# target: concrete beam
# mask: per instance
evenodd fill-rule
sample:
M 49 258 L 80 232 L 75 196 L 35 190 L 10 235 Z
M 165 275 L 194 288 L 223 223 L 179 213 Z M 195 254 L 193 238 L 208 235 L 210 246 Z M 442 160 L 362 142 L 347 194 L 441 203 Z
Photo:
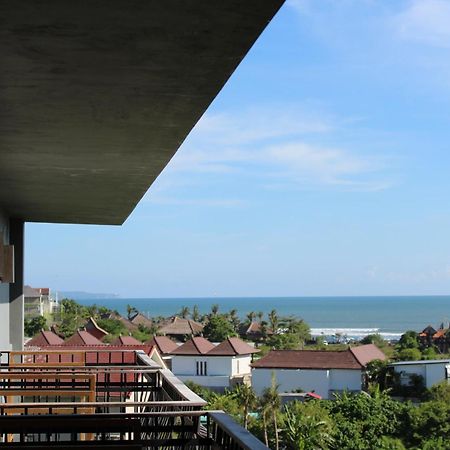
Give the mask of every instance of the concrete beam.
M 5 0 L 0 3 L 0 53 L 2 57 L 0 76 L 0 205 L 10 216 L 28 221 L 107 224 L 121 224 L 165 166 L 278 9 L 285 0 L 91 0 L 87 1 L 57 0 Z

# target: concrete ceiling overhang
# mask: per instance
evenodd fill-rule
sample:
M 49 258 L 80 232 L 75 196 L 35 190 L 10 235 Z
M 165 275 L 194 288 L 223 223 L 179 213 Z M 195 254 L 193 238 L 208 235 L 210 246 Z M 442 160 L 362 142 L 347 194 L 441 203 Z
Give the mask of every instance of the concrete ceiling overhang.
M 0 3 L 0 205 L 10 216 L 30 221 L 76 223 L 122 224 L 151 184 L 163 169 L 278 9 L 285 0 L 5 0 Z

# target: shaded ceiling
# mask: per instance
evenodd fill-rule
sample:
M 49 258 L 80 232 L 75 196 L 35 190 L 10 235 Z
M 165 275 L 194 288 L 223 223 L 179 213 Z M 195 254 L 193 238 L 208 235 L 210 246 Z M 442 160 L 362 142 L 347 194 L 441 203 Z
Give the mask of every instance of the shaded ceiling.
M 173 155 L 280 6 L 284 0 L 48 0 L 5 0 L 0 3 L 0 205 L 10 216 L 30 221 L 77 223 L 122 224 Z

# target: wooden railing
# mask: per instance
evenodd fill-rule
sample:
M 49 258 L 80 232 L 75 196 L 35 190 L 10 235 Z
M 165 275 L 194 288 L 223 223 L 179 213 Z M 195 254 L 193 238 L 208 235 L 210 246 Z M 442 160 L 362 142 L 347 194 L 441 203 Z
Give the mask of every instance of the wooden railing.
M 78 448 L 88 449 L 101 448 L 177 449 L 181 448 L 242 450 L 268 450 L 263 444 L 247 431 L 235 423 L 228 415 L 221 411 L 166 411 L 162 412 L 122 413 L 69 415 L 32 415 L 22 416 L 20 420 L 11 416 L 0 416 L 0 448 L 32 449 L 57 448 L 63 450 Z
M 0 393 L 8 402 L 0 403 L 0 448 L 33 449 L 59 448 L 64 450 L 100 448 L 151 449 L 156 448 L 237 449 L 258 450 L 267 448 L 223 412 L 201 411 L 206 402 L 193 392 L 168 370 L 162 369 L 142 351 L 136 351 L 133 356 L 134 364 L 127 365 L 125 361 L 131 361 L 130 357 L 97 357 L 98 365 L 90 365 L 87 354 L 70 357 L 63 352 L 56 352 L 46 356 L 48 352 L 37 352 L 8 353 L 8 362 L 3 361 L 0 377 Z M 86 392 L 90 401 L 79 401 Z M 78 365 L 83 359 L 86 365 Z M 117 366 L 111 361 L 119 361 Z

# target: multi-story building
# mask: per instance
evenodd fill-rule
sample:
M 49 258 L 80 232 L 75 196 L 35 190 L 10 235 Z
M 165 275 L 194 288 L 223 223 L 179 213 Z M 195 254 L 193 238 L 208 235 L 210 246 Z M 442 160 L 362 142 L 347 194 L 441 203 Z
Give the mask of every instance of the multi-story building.
M 24 223 L 31 222 L 121 225 L 176 151 L 281 5 L 283 0 L 210 1 L 142 0 L 131 2 L 123 0 L 76 2 L 65 0 L 24 1 L 6 0 L 1 3 L 2 32 L 0 38 L 2 73 L 0 80 L 0 313 L 0 349 L 5 360 L 8 351 L 22 351 L 24 338 Z M 19 398 L 18 404 L 0 404 L 0 447 L 11 448 L 11 442 L 20 443 L 20 448 L 128 448 L 133 449 L 190 446 L 205 448 L 258 448 L 261 444 L 243 431 L 233 432 L 235 425 L 227 416 L 197 411 L 204 403 L 171 375 L 154 368 L 142 368 L 142 359 L 136 359 L 133 367 L 115 369 L 114 375 L 86 364 L 70 365 L 63 370 L 44 355 L 10 354 L 2 370 L 2 380 L 10 379 L 1 388 L 3 397 Z M 53 398 L 61 400 L 69 393 L 81 401 L 55 406 L 44 401 L 53 392 Z M 125 405 L 123 399 L 132 394 L 141 401 Z M 31 405 L 22 401 L 31 397 L 40 400 Z M 176 402 L 163 405 L 150 402 L 169 400 Z M 134 385 L 124 384 L 130 372 Z M 104 400 L 120 399 L 114 406 Z M 18 379 L 26 380 L 17 391 Z M 208 426 L 202 428 L 202 415 Z

